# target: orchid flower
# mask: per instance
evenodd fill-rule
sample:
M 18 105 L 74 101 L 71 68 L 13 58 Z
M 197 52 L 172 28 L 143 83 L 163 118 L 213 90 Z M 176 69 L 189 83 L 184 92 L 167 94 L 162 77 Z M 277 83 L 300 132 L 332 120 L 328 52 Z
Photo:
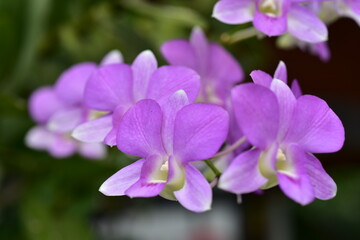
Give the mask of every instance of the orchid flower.
M 223 47 L 216 43 L 207 41 L 206 36 L 200 28 L 194 28 L 191 34 L 189 41 L 182 39 L 171 40 L 163 44 L 161 48 L 161 51 L 167 61 L 172 65 L 178 65 L 187 67 L 196 71 L 201 76 L 201 87 L 199 101 L 208 102 L 225 106 L 226 102 L 230 95 L 231 89 L 235 84 L 243 80 L 244 76 L 242 68 L 237 62 Z
M 91 118 L 92 112 L 84 105 L 83 98 L 85 85 L 90 76 L 97 68 L 96 64 L 88 62 L 78 64 L 65 71 L 59 78 L 54 87 L 51 86 L 43 87 L 35 91 L 30 98 L 29 105 L 30 115 L 39 125 L 31 129 L 26 136 L 26 142 L 29 147 L 40 150 L 45 150 L 55 157 L 60 158 L 69 156 L 73 154 L 77 151 L 83 156 L 88 158 L 99 159 L 104 158 L 106 154 L 106 150 L 104 145 L 96 143 L 89 144 L 87 143 L 81 143 L 72 138 L 70 134 L 75 127 Z M 112 51 L 104 57 L 101 64 L 111 64 L 115 62 L 122 62 L 122 55 L 117 51 Z
M 311 10 L 306 7 L 303 3 L 317 1 L 315 0 L 302 1 L 294 0 L 221 0 L 214 6 L 213 16 L 224 23 L 231 24 L 241 24 L 249 22 L 253 22 L 254 27 L 263 33 L 269 36 L 279 36 L 288 32 L 295 37 L 303 41 L 312 43 L 323 42 L 327 40 L 327 36 L 328 34 L 326 26 Z
M 125 112 L 138 101 L 144 99 L 153 99 L 157 101 L 161 104 L 176 91 L 182 89 L 187 93 L 190 102 L 194 101 L 198 95 L 200 84 L 199 77 L 193 70 L 179 66 L 165 66 L 158 68 L 156 59 L 151 51 L 143 51 L 135 60 L 131 66 L 124 64 L 113 64 L 100 67 L 92 76 L 89 80 L 86 86 L 84 100 L 87 106 L 92 109 L 104 112 L 105 115 L 83 124 L 78 127 L 74 130 L 73 135 L 76 139 L 86 142 L 104 142 L 111 146 L 116 145 L 116 137 L 120 121 Z
M 161 51 L 166 60 L 172 65 L 178 65 L 187 67 L 193 69 L 200 75 L 201 85 L 200 95 L 197 100 L 200 102 L 206 102 L 220 105 L 226 108 L 230 115 L 230 123 L 232 130 L 229 134 L 227 143 L 233 144 L 243 136 L 236 124 L 232 124 L 235 122 L 230 100 L 231 89 L 238 83 L 244 79 L 244 74 L 241 65 L 220 45 L 214 42 L 209 42 L 204 33 L 200 28 L 195 27 L 192 31 L 189 41 L 182 39 L 171 40 L 165 43 L 161 47 Z M 232 153 L 219 159 L 214 164 L 221 170 L 225 168 L 233 158 Z M 240 152 L 247 144 L 243 144 L 240 148 L 235 151 Z
M 122 152 L 140 157 L 141 159 L 117 172 L 102 184 L 100 191 L 107 196 L 152 197 L 159 195 L 170 200 L 177 200 L 186 208 L 195 212 L 202 212 L 210 209 L 212 198 L 211 186 L 199 171 L 190 163 L 210 158 L 216 153 L 224 141 L 228 131 L 229 120 L 227 112 L 219 106 L 205 103 L 190 104 L 186 93 L 182 89 L 170 97 L 162 107 L 155 101 L 150 99 L 141 100 L 125 113 L 118 129 L 117 146 Z
M 336 195 L 336 184 L 323 168 L 320 162 L 312 153 L 326 153 L 338 151 L 342 147 L 344 140 L 344 129 L 342 123 L 336 115 L 322 99 L 309 95 L 304 95 L 296 97 L 284 81 L 276 78 L 263 81 L 259 84 L 244 84 L 234 88 L 232 92 L 232 99 L 238 124 L 249 142 L 255 147 L 238 155 L 221 177 L 219 181 L 219 188 L 238 194 L 249 193 L 261 189 L 266 189 L 278 185 L 287 196 L 297 202 L 304 205 L 309 203 L 316 198 L 326 200 L 332 198 Z M 260 77 L 255 81 L 259 83 Z M 285 76 L 284 71 L 280 75 Z

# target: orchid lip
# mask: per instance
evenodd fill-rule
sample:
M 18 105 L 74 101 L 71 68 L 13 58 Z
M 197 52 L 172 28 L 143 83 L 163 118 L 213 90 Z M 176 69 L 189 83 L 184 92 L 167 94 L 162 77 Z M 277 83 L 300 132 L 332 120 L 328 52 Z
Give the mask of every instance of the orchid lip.
M 295 178 L 299 177 L 296 173 L 295 169 L 292 162 L 291 161 L 286 155 L 281 148 L 278 148 L 276 156 L 276 169 L 272 168 L 271 164 L 264 162 L 269 159 L 266 159 L 262 156 L 260 156 L 260 163 L 259 167 L 262 174 L 262 175 L 268 179 L 267 183 L 260 188 L 262 189 L 267 189 L 277 185 L 278 184 L 277 173 L 278 172 L 285 174 L 290 177 Z
M 168 180 L 169 164 L 167 159 L 161 166 L 160 168 L 153 177 L 150 182 L 153 183 L 166 183 Z
M 277 171 L 287 175 L 296 179 L 297 175 L 295 172 L 294 166 L 293 165 L 290 159 L 289 160 L 281 149 L 278 149 L 278 151 L 276 161 L 276 165 Z

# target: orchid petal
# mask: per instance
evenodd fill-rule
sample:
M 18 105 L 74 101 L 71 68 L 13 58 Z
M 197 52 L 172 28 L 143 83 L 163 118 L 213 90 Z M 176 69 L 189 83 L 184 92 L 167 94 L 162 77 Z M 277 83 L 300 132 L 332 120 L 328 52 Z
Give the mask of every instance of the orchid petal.
M 277 17 L 268 16 L 268 15 L 263 13 L 258 10 L 256 10 L 254 16 L 254 18 L 253 23 L 256 28 L 265 34 L 269 36 L 278 36 L 284 34 L 287 30 L 287 20 L 286 15 L 284 15 Z
M 244 76 L 243 70 L 240 65 L 233 56 L 232 56 L 221 46 L 217 44 L 211 43 L 209 50 L 210 50 L 209 55 L 210 59 L 208 72 L 205 77 L 212 81 L 215 86 L 215 90 L 218 96 L 225 101 L 228 97 L 230 93 L 233 86 L 237 83 L 243 80 Z
M 358 14 L 356 15 L 360 15 L 360 2 L 357 0 L 344 0 L 344 1 L 351 9 L 352 10 L 353 10 L 355 15 Z
M 189 104 L 189 102 L 188 98 L 186 94 L 183 90 L 179 90 L 169 97 L 168 101 L 162 106 L 163 115 L 162 136 L 163 141 L 165 149 L 168 154 L 172 154 L 173 150 L 173 142 L 174 128 L 176 115 L 179 110 L 184 107 L 184 106 Z
M 322 61 L 327 62 L 329 61 L 331 57 L 331 53 L 328 45 L 327 42 L 318 42 L 320 43 L 315 43 L 310 45 L 310 50 L 312 54 L 319 57 Z
M 44 87 L 37 89 L 31 96 L 29 100 L 29 112 L 33 119 L 39 123 L 46 123 L 51 116 L 56 112 L 64 108 L 64 106 L 60 99 L 56 96 L 54 89 L 51 87 Z
M 255 5 L 252 0 L 244 0 L 240 1 L 234 0 L 222 0 L 217 2 L 214 8 L 213 13 L 213 17 L 225 23 L 230 24 L 240 24 L 252 21 L 253 17 L 253 11 L 255 7 Z
M 232 145 L 240 139 L 244 137 L 244 135 L 237 122 L 233 107 L 231 103 L 231 101 L 229 101 L 226 107 L 227 110 L 229 114 L 229 131 L 227 139 L 227 142 Z M 250 144 L 247 141 L 244 143 L 234 151 L 235 156 L 237 155 L 247 148 L 248 148 Z
M 106 157 L 107 153 L 105 145 L 101 143 L 82 143 L 81 145 L 80 143 L 79 153 L 86 158 L 96 160 L 103 159 Z
M 91 75 L 98 67 L 93 63 L 81 63 L 73 66 L 61 74 L 61 75 L 57 81 L 55 88 L 56 93 L 59 97 L 61 99 L 68 104 L 71 105 L 81 104 L 83 102 L 84 92 L 85 86 L 88 80 Z
M 108 111 L 113 111 L 118 105 L 127 106 L 131 106 L 133 101 L 132 88 L 133 88 L 132 79 L 132 72 L 130 66 L 123 64 L 112 64 L 110 65 L 102 66 L 91 76 L 86 86 L 85 93 L 85 102 L 89 108 L 97 110 Z
M 302 91 L 299 83 L 298 80 L 295 79 L 295 81 L 294 79 L 291 85 L 291 89 L 295 97 L 298 98 L 301 96 L 302 96 Z
M 216 153 L 223 143 L 228 133 L 229 121 L 228 113 L 222 108 L 215 105 L 203 103 L 195 103 L 184 107 L 177 113 L 175 121 L 174 136 L 174 155 L 184 162 L 194 161 L 206 159 L 211 157 Z
M 72 139 L 62 135 L 60 135 L 50 131 L 44 127 L 40 126 L 31 129 L 27 134 L 25 139 L 26 145 L 34 149 L 41 150 L 45 150 L 49 152 L 53 157 L 58 158 L 64 158 L 69 156 L 75 153 L 77 147 L 76 142 Z
M 194 50 L 195 55 L 197 59 L 196 66 L 196 68 L 195 68 L 200 75 L 204 75 L 208 70 L 209 46 L 207 39 L 203 31 L 198 27 L 194 27 L 191 33 L 190 39 L 190 43 Z
M 75 140 L 66 136 L 56 134 L 54 138 L 54 141 L 49 143 L 48 149 L 47 149 L 52 156 L 56 158 L 65 158 L 70 156 L 76 152 L 77 148 L 77 144 Z
M 293 115 L 294 108 L 296 103 L 296 99 L 293 93 L 286 83 L 278 79 L 274 79 L 271 84 L 270 89 L 274 92 L 277 97 L 279 106 L 279 123 L 278 138 L 280 142 L 286 134 L 289 128 L 290 123 Z
M 105 115 L 107 116 L 100 117 L 96 119 L 86 122 L 76 127 L 72 133 L 72 137 L 80 141 L 88 143 L 99 143 L 104 141 L 105 136 L 109 133 L 112 128 L 112 115 Z
M 289 142 L 296 143 L 302 147 L 306 152 L 319 153 L 334 152 L 339 150 L 343 146 L 344 140 L 344 128 L 339 118 L 329 107 L 324 100 L 310 95 L 305 95 L 298 98 L 294 111 L 294 115 L 287 135 L 284 141 Z
M 159 154 L 164 153 L 161 136 L 162 118 L 162 112 L 160 106 L 153 100 L 148 99 L 140 101 L 133 107 L 128 110 L 123 117 L 119 127 L 117 138 L 117 147 L 125 153 L 145 158 L 146 157 L 152 154 Z
M 278 79 L 282 81 L 286 84 L 287 82 L 287 71 L 285 63 L 282 61 L 280 61 L 275 71 L 274 78 Z
M 260 70 L 255 70 L 251 72 L 250 75 L 254 83 L 255 83 L 262 86 L 269 88 L 271 84 L 273 78 L 268 74 Z
M 104 143 L 109 146 L 112 147 L 117 145 L 117 139 L 118 131 L 118 127 L 113 126 L 112 128 L 105 137 L 104 139 Z
M 157 68 L 157 61 L 154 55 L 151 51 L 147 50 L 139 54 L 134 61 L 131 67 L 133 72 L 133 93 L 135 101 L 139 100 L 144 99 L 147 91 L 149 82 L 152 74 Z
M 101 186 L 99 190 L 101 192 L 105 195 L 108 196 L 120 196 L 125 195 L 125 191 L 139 180 L 142 167 L 144 163 L 144 159 L 140 159 L 134 163 L 127 166 L 123 168 L 106 180 Z
M 337 188 L 336 184 L 333 179 L 329 176 L 323 168 L 321 163 L 314 155 L 307 153 L 306 152 L 307 158 L 307 160 L 305 165 L 307 173 L 310 179 L 310 181 L 314 189 L 315 193 L 315 197 L 319 199 L 326 200 L 330 199 L 336 196 Z
M 287 148 L 286 153 L 286 161 L 290 161 L 292 166 L 293 166 L 294 176 L 284 173 L 278 171 L 278 177 L 279 185 L 282 190 L 288 197 L 301 204 L 306 205 L 313 201 L 315 197 L 314 189 L 306 172 L 305 166 L 306 158 L 305 154 L 301 148 L 295 145 L 292 145 Z
M 123 116 L 127 109 L 126 108 L 126 107 L 120 105 L 116 107 L 112 115 L 112 126 L 113 126 L 109 133 L 106 136 L 104 140 L 105 144 L 109 145 L 110 146 L 114 146 L 117 144 L 117 140 L 116 140 L 120 123 Z
M 126 195 L 130 197 L 153 197 L 159 195 L 161 191 L 162 191 L 166 184 L 166 176 L 161 176 L 161 166 L 163 163 L 163 159 L 158 155 L 151 155 L 146 158 L 142 167 L 139 180 L 125 191 Z M 160 178 L 165 177 L 164 179 L 157 179 Z
M 101 66 L 108 65 L 112 64 L 123 63 L 123 57 L 120 51 L 116 50 L 112 50 L 103 58 L 100 64 Z
M 55 137 L 54 133 L 50 132 L 49 130 L 42 126 L 36 126 L 32 128 L 31 128 L 26 135 L 25 140 L 26 145 L 31 148 L 39 150 L 46 150 L 48 147 L 50 143 L 54 141 Z
M 60 133 L 68 133 L 70 132 L 83 121 L 84 117 L 84 111 L 82 108 L 78 107 L 72 107 L 74 108 L 69 108 L 61 110 L 53 114 L 53 115 L 49 120 L 47 124 L 49 130 L 52 131 Z
M 235 87 L 232 91 L 232 102 L 234 107 L 234 111 L 239 125 L 245 136 L 249 142 L 263 150 L 272 144 L 276 139 L 279 127 L 279 105 L 275 94 L 265 87 L 259 85 L 248 83 L 250 84 L 245 84 Z
M 196 58 L 195 53 L 193 48 L 188 41 L 180 39 L 176 39 L 178 40 L 172 40 L 165 43 L 161 46 L 161 52 L 167 61 L 172 65 L 176 65 L 188 67 L 192 69 L 196 69 Z
M 308 9 L 302 6 L 297 6 L 293 5 L 288 13 L 288 31 L 297 38 L 304 41 L 312 43 L 322 42 L 326 41 L 328 37 L 328 33 L 326 25 L 313 13 Z
M 230 165 L 223 173 L 220 178 L 218 186 L 222 189 L 238 194 L 250 193 L 257 190 L 268 181 L 260 172 L 259 167 L 259 158 L 261 153 L 261 149 L 253 149 L 248 151 L 244 152 L 239 155 L 232 161 Z
M 160 194 L 164 187 L 165 187 L 166 183 L 150 183 L 140 179 L 134 184 L 125 191 L 126 195 L 132 198 L 135 197 L 154 197 Z
M 189 102 L 193 102 L 196 98 L 199 92 L 200 86 L 200 79 L 197 73 L 192 70 L 185 67 L 177 66 L 163 66 L 156 70 L 153 74 L 150 80 L 147 98 L 154 99 L 162 105 L 162 103 L 167 101 L 168 97 L 169 97 L 174 93 L 179 90 L 184 90 L 188 96 Z
M 185 178 L 186 176 L 185 184 L 181 190 L 173 192 L 175 196 L 182 206 L 183 206 L 189 210 L 196 212 L 202 212 L 210 210 L 211 206 L 212 198 L 212 191 L 210 185 L 201 173 L 194 167 L 189 164 L 185 165 Z
M 210 61 L 209 72 L 208 76 L 217 79 L 222 79 L 227 82 L 234 84 L 238 82 L 243 80 L 244 76 L 243 70 L 240 65 L 234 57 L 230 54 L 221 46 L 214 43 L 210 45 Z

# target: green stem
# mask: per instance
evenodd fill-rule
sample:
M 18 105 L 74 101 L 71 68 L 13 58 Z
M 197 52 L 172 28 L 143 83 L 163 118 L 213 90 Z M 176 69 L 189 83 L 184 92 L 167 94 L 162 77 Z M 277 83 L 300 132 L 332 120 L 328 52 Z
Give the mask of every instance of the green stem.
M 243 29 L 231 34 L 229 33 L 223 33 L 221 36 L 221 41 L 225 43 L 231 44 L 253 37 L 257 36 L 259 32 L 258 31 L 257 29 L 253 27 L 248 27 L 250 28 Z
M 213 171 L 216 177 L 220 177 L 221 173 L 217 168 L 212 162 L 211 159 L 207 159 L 206 161 L 205 159 L 205 162 L 209 168 Z

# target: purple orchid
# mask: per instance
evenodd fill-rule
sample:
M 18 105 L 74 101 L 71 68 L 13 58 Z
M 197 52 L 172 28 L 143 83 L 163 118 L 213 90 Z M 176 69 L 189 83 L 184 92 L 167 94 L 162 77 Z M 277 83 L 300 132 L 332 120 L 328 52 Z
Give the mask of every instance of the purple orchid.
M 230 123 L 232 131 L 229 132 L 228 143 L 233 144 L 243 136 L 240 129 L 237 127 L 231 105 L 230 98 L 231 89 L 238 83 L 244 79 L 244 75 L 241 65 L 221 46 L 214 42 L 208 42 L 204 33 L 200 28 L 193 28 L 189 41 L 182 39 L 171 40 L 165 43 L 161 47 L 161 51 L 165 58 L 170 64 L 188 67 L 194 70 L 200 75 L 201 81 L 201 86 L 200 95 L 198 99 L 200 101 L 217 104 L 226 108 L 230 115 Z M 221 170 L 225 168 L 233 158 L 232 153 L 223 157 L 214 163 Z M 237 151 L 241 151 L 247 144 L 243 144 Z
M 201 82 L 200 101 L 218 104 L 224 107 L 230 95 L 231 89 L 235 84 L 243 80 L 244 75 L 241 67 L 237 62 L 223 47 L 216 43 L 207 41 L 206 36 L 200 28 L 194 28 L 191 34 L 189 41 L 182 39 L 171 40 L 163 44 L 161 48 L 161 52 L 170 64 L 184 66 L 188 67 L 196 71 L 201 76 Z
M 68 106 L 59 97 L 55 92 L 54 87 L 42 87 L 33 93 L 30 99 L 30 113 L 33 118 L 39 125 L 34 127 L 27 133 L 26 140 L 26 145 L 34 149 L 48 151 L 53 157 L 60 158 L 68 157 L 78 152 L 83 156 L 90 159 L 101 159 L 105 157 L 106 151 L 104 145 L 95 143 L 81 143 L 70 137 L 71 127 L 75 126 L 85 120 L 87 114 L 86 111 L 81 111 L 72 106 Z M 60 123 L 63 118 L 64 124 Z
M 29 108 L 31 116 L 39 125 L 31 129 L 26 137 L 26 142 L 29 147 L 40 150 L 45 150 L 55 157 L 60 158 L 69 156 L 73 154 L 77 151 L 82 155 L 88 158 L 97 159 L 105 158 L 106 150 L 104 145 L 96 143 L 81 143 L 70 137 L 70 134 L 75 127 L 91 118 L 93 112 L 84 105 L 83 98 L 85 85 L 91 75 L 97 68 L 96 64 L 92 63 L 81 63 L 74 66 L 64 72 L 59 78 L 54 87 L 43 87 L 34 92 L 30 98 L 29 104 Z M 116 62 L 122 61 L 122 55 L 117 51 L 113 51 L 104 57 L 102 64 L 112 64 Z
M 219 187 L 225 190 L 238 194 L 253 192 L 260 188 L 266 189 L 278 184 L 282 190 L 288 197 L 301 204 L 308 204 L 316 198 L 326 200 L 332 198 L 336 195 L 336 184 L 325 171 L 320 162 L 312 153 L 326 153 L 338 151 L 342 147 L 344 140 L 344 129 L 342 123 L 336 115 L 322 99 L 309 95 L 304 95 L 297 98 L 284 81 L 275 78 L 261 81 L 259 71 L 255 80 L 258 84 L 244 84 L 233 89 L 232 98 L 238 123 L 248 140 L 254 147 L 249 150 L 238 155 L 220 178 Z M 279 71 L 276 75 L 284 77 L 284 71 Z
M 186 208 L 195 212 L 202 212 L 210 209 L 212 198 L 211 186 L 203 176 L 191 163 L 212 157 L 217 151 L 225 140 L 228 130 L 229 121 L 227 112 L 219 106 L 205 103 L 190 104 L 186 93 L 182 89 L 173 94 L 162 107 L 155 101 L 150 99 L 141 100 L 125 113 L 118 129 L 117 146 L 124 153 L 141 157 L 141 159 L 117 172 L 102 184 L 100 191 L 107 196 L 152 197 L 159 195 L 169 200 L 177 200 Z
M 224 23 L 233 24 L 242 24 L 252 21 L 255 28 L 261 32 L 269 36 L 279 36 L 287 32 L 299 39 L 303 41 L 314 43 L 327 41 L 327 35 L 328 35 L 326 26 L 307 6 L 302 3 L 307 2 L 316 2 L 317 0 L 300 1 L 298 0 L 221 0 L 214 6 L 213 16 Z
M 86 142 L 104 142 L 111 146 L 116 145 L 116 138 L 120 121 L 125 112 L 138 101 L 144 99 L 151 99 L 155 100 L 161 105 L 175 92 L 181 89 L 185 91 L 189 98 L 190 103 L 194 101 L 198 94 L 200 86 L 199 77 L 193 70 L 184 67 L 176 66 L 165 66 L 158 68 L 156 59 L 151 51 L 143 51 L 135 60 L 131 66 L 124 64 L 112 64 L 101 67 L 92 75 L 87 84 L 85 90 L 85 104 L 91 109 L 105 112 L 105 115 L 83 124 L 78 127 L 74 130 L 73 135 L 76 139 Z

